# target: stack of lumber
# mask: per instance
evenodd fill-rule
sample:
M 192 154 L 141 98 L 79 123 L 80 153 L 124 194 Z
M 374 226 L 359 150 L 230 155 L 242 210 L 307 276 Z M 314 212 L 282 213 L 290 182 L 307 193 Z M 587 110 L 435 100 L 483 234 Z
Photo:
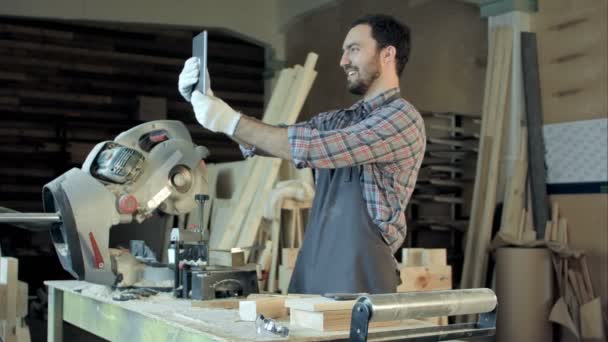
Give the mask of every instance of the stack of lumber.
M 402 251 L 402 262 L 400 266 L 400 273 L 402 284 L 397 288 L 397 292 L 425 291 L 446 290 L 452 289 L 452 271 L 451 266 L 447 265 L 447 251 L 444 249 L 403 248 Z M 439 325 L 447 325 L 447 317 L 431 317 L 423 320 Z
M 488 67 L 486 73 L 483 108 L 483 118 L 480 133 L 480 142 L 478 158 L 476 168 L 476 176 L 473 195 L 471 215 L 466 238 L 465 255 L 461 285 L 460 288 L 475 288 L 484 287 L 488 258 L 488 248 L 490 244 L 494 214 L 497 200 L 499 160 L 500 156 L 504 118 L 505 116 L 513 45 L 512 29 L 505 26 L 497 26 L 490 31 Z
M 30 338 L 29 329 L 24 319 L 28 312 L 28 287 L 27 283 L 18 280 L 18 260 L 14 258 L 10 258 L 0 257 L 0 341 L 13 342 L 29 342 Z
M 246 249 L 246 258 L 250 249 L 257 244 L 259 237 L 259 229 L 263 219 L 264 206 L 268 201 L 271 190 L 279 178 L 279 171 L 283 161 L 275 158 L 255 157 L 242 162 L 208 166 L 212 212 L 209 221 L 211 232 L 210 245 L 212 249 L 229 249 L 235 247 L 240 247 Z M 314 69 L 318 55 L 310 52 L 303 67 L 299 65 L 282 70 L 279 77 L 270 101 L 265 111 L 263 122 L 275 125 L 282 123 L 287 124 L 294 124 L 316 76 Z M 312 175 L 309 169 L 290 172 L 299 178 L 312 184 Z M 269 270 L 267 265 L 264 270 Z
M 513 175 L 507 180 L 504 198 L 500 229 L 493 243 L 498 244 L 505 242 L 512 245 L 527 245 L 537 240 L 537 233 L 534 227 L 532 215 L 532 206 L 529 197 L 526 203 L 526 194 L 529 184 L 528 179 L 527 136 L 524 127 L 517 158 L 514 164 Z
M 183 121 L 188 127 L 196 144 L 207 146 L 212 153 L 208 160 L 215 162 L 239 160 L 241 156 L 237 146 L 224 135 L 207 131 L 196 122 L 190 105 L 177 92 L 177 78 L 185 60 L 192 55 L 192 37 L 199 32 L 184 28 L 123 24 L 68 22 L 55 20 L 9 17 L 2 17 L 0 27 L 0 81 L 4 86 L 0 88 L 0 152 L 4 158 L 0 168 L 0 205 L 22 211 L 41 211 L 40 190 L 43 185 L 73 167 L 79 167 L 96 143 L 113 139 L 119 133 L 147 120 L 166 118 Z M 209 66 L 214 93 L 239 111 L 261 118 L 264 100 L 265 47 L 212 30 L 209 36 Z

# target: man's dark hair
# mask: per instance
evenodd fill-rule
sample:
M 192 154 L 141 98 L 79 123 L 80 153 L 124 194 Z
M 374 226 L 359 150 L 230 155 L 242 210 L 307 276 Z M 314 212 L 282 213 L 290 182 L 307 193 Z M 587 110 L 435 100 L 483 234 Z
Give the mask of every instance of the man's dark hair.
M 391 45 L 395 47 L 396 51 L 396 71 L 398 76 L 401 74 L 409 58 L 411 44 L 410 43 L 410 30 L 408 26 L 400 22 L 391 16 L 379 14 L 375 14 L 373 15 L 367 15 L 354 21 L 350 28 L 354 27 L 361 24 L 366 24 L 370 26 L 372 37 L 378 42 L 378 50 Z

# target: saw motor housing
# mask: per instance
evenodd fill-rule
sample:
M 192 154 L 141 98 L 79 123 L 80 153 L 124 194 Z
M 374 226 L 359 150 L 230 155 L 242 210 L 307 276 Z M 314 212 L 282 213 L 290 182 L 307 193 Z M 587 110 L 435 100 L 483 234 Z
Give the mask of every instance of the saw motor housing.
M 43 187 L 43 200 L 44 212 L 59 212 L 62 222 L 54 224 L 51 230 L 51 238 L 63 267 L 77 279 L 105 285 L 114 285 L 120 281 L 110 262 L 109 245 L 110 228 L 119 224 L 135 222 L 139 223 L 152 216 L 158 211 L 171 215 L 178 215 L 190 212 L 196 207 L 195 194 L 208 194 L 207 172 L 203 160 L 209 153 L 205 147 L 195 145 L 185 125 L 178 121 L 163 120 L 144 123 L 122 133 L 112 141 L 105 141 L 96 145 L 87 157 L 81 168 L 73 168 Z

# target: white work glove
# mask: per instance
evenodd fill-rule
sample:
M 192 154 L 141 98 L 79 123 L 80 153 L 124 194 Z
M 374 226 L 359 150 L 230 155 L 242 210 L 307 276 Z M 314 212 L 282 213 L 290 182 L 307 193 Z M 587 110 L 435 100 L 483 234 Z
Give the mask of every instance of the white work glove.
M 179 76 L 178 83 L 178 90 L 183 97 L 189 102 L 191 101 L 191 94 L 194 89 L 193 87 L 197 84 L 199 79 L 200 61 L 198 57 L 192 57 L 187 59 L 181 72 Z M 206 71 L 206 90 L 207 94 L 212 95 L 213 94 L 210 88 L 210 80 L 208 71 Z
M 220 99 L 211 95 L 204 95 L 196 89 L 191 96 L 191 102 L 198 122 L 206 128 L 214 132 L 221 132 L 231 136 L 233 136 L 241 116 L 241 115 Z

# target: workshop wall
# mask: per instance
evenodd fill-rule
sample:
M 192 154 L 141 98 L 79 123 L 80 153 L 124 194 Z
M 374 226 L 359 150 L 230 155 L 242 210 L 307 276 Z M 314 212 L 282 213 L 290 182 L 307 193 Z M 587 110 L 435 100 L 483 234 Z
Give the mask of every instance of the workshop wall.
M 539 0 L 539 13 L 535 17 L 539 47 L 539 61 L 544 119 L 545 124 L 604 118 L 608 117 L 608 50 L 608 1 L 604 0 L 579 1 L 575 0 Z M 608 262 L 608 194 L 594 194 L 550 195 L 550 201 L 558 203 L 561 212 L 568 221 L 569 237 L 573 248 L 585 250 L 587 254 L 594 291 L 601 296 L 604 312 L 608 306 L 608 273 L 606 269 Z
M 412 33 L 412 53 L 401 78 L 402 94 L 420 110 L 436 112 L 455 112 L 480 116 L 483 97 L 487 26 L 486 21 L 480 17 L 478 7 L 451 0 L 421 1 L 382 0 L 378 1 L 351 0 L 335 2 L 296 18 L 285 27 L 287 40 L 286 44 L 287 64 L 299 63 L 308 51 L 314 51 L 320 55 L 317 65 L 319 73 L 300 119 L 309 118 L 322 111 L 351 105 L 357 98 L 347 93 L 344 72 L 339 66 L 343 40 L 352 21 L 367 13 L 389 13 L 408 24 Z
M 267 0 L 259 1 L 254 7 L 249 0 L 187 0 L 176 2 L 157 0 L 132 0 L 128 1 L 112 0 L 103 1 L 89 0 L 60 0 L 56 1 L 34 0 L 21 0 L 17 1 L 0 1 L 0 15 L 8 15 L 34 17 L 119 22 L 172 25 L 196 27 L 223 28 L 266 44 L 273 48 L 280 59 L 284 54 L 284 36 L 280 33 L 278 22 L 279 0 Z

